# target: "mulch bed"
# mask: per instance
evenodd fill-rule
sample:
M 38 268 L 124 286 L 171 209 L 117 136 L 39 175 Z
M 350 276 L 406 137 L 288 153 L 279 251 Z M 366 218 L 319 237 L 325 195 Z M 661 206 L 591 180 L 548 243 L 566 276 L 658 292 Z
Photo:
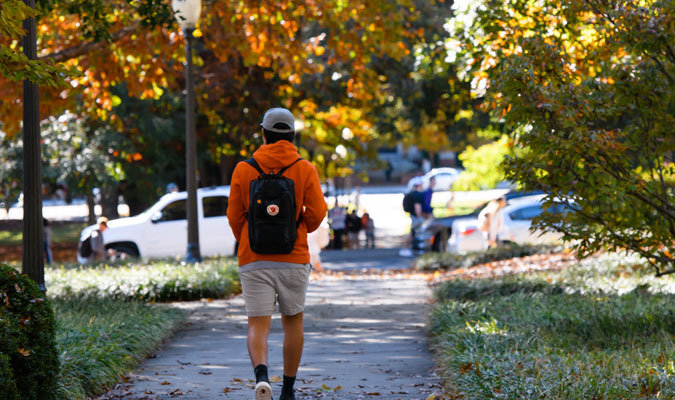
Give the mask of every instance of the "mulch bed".
M 76 262 L 77 252 L 77 243 L 54 243 L 51 245 L 54 262 Z M 22 262 L 22 245 L 6 245 L 4 246 L 0 246 L 0 261 L 9 262 Z
M 314 279 L 350 279 L 354 280 L 363 279 L 418 279 L 427 280 L 430 284 L 435 285 L 446 280 L 451 279 L 496 278 L 501 276 L 550 270 L 560 270 L 578 262 L 572 253 L 559 253 L 557 254 L 540 254 L 485 263 L 466 268 L 432 271 L 421 271 L 413 269 L 393 270 L 379 270 L 371 269 L 343 271 L 335 271 L 327 270 L 320 272 L 313 272 Z

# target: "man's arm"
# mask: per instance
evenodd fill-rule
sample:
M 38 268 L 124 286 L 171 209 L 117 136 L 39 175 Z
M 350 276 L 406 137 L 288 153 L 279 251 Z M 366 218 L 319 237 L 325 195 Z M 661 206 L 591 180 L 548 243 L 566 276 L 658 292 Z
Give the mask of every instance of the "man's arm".
M 240 169 L 243 163 L 240 162 L 235 168 L 234 170 L 230 187 L 230 195 L 228 203 L 227 215 L 230 226 L 237 241 L 241 241 L 241 234 L 244 224 L 246 216 L 246 210 L 242 193 L 242 188 L 240 175 L 242 174 Z
M 305 184 L 304 197 L 303 201 L 304 209 L 302 213 L 302 219 L 307 227 L 307 232 L 309 233 L 314 231 L 318 228 L 325 217 L 327 210 L 327 206 L 324 200 L 323 193 L 321 189 L 319 175 L 314 167 L 310 162 L 311 171 Z
M 422 204 L 417 202 L 415 203 L 414 204 L 415 216 L 420 217 L 422 216 Z

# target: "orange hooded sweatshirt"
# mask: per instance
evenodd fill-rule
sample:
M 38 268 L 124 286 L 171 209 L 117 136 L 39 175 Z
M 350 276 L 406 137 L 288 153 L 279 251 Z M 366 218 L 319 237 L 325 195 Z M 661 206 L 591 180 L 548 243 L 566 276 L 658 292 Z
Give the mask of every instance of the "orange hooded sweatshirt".
M 248 224 L 246 214 L 249 207 L 249 192 L 250 182 L 258 178 L 259 174 L 255 168 L 247 163 L 243 162 L 238 163 L 233 174 L 228 205 L 227 216 L 235 238 L 239 241 L 238 262 L 240 266 L 256 261 L 275 261 L 301 264 L 309 263 L 309 256 L 307 240 L 307 234 L 317 229 L 326 215 L 327 208 L 320 185 L 319 176 L 314 166 L 306 160 L 301 160 L 284 172 L 284 176 L 294 181 L 297 213 L 296 221 L 302 211 L 302 219 L 297 230 L 297 237 L 293 251 L 289 254 L 259 254 L 252 251 L 250 245 L 248 235 Z M 285 139 L 278 142 L 261 146 L 252 156 L 265 173 L 276 172 L 300 158 L 296 147 Z

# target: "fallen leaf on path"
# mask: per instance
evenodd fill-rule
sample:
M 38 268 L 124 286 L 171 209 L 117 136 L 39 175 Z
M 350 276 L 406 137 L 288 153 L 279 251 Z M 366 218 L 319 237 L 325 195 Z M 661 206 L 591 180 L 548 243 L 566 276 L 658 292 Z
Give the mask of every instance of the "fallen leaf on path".
M 323 391 L 328 391 L 333 392 L 342 389 L 342 386 L 339 385 L 332 388 L 326 385 L 327 384 L 322 384 L 321 388 L 318 390 Z
M 270 378 L 270 382 L 274 383 L 281 382 L 282 382 L 282 378 L 278 376 L 274 376 Z
M 167 381 L 164 381 L 159 384 L 163 385 L 170 385 L 171 383 Z

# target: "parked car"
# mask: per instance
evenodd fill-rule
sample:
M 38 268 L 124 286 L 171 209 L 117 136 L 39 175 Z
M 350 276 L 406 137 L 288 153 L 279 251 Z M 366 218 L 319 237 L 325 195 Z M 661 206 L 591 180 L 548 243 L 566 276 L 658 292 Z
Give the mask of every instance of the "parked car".
M 498 241 L 504 243 L 512 242 L 517 244 L 534 243 L 554 243 L 560 240 L 561 234 L 554 232 L 546 232 L 538 230 L 531 231 L 533 219 L 545 211 L 542 205 L 545 194 L 510 199 L 501 211 L 503 215 L 503 224 L 497 236 Z M 465 253 L 471 251 L 478 251 L 486 249 L 488 245 L 483 233 L 479 228 L 481 224 L 476 216 L 455 219 L 452 224 L 452 233 L 448 239 L 447 252 Z M 567 205 L 560 204 L 552 207 L 549 212 L 565 212 Z
M 107 249 L 113 249 L 116 254 L 122 257 L 132 257 L 155 258 L 181 256 L 185 255 L 187 248 L 186 192 L 173 192 L 165 195 L 147 210 L 136 216 L 111 220 L 107 223 L 108 229 L 103 232 L 103 239 Z M 229 225 L 226 215 L 230 189 L 229 186 L 197 189 L 199 238 L 201 256 L 224 255 L 233 255 L 236 241 Z M 81 238 L 86 238 L 98 225 L 90 225 L 82 231 Z M 78 256 L 78 262 L 87 261 Z
M 452 234 L 452 223 L 459 218 L 478 217 L 479 214 L 488 203 L 486 202 L 475 208 L 471 213 L 459 215 L 455 215 L 431 220 L 425 223 L 421 226 L 416 238 L 414 245 L 415 249 L 426 251 L 436 251 L 434 252 L 444 251 L 447 245 L 447 240 Z M 538 191 L 522 192 L 511 190 L 504 195 L 507 201 L 517 198 L 534 195 L 543 194 L 543 191 Z
M 460 173 L 460 170 L 453 168 L 443 167 L 445 168 L 436 168 L 432 169 L 424 175 L 422 177 L 425 189 L 429 186 L 429 182 L 432 177 L 435 178 L 435 182 L 434 191 L 445 191 L 450 190 L 454 182 L 458 177 Z M 412 186 L 413 178 L 407 183 L 407 191 L 413 190 L 413 184 Z

